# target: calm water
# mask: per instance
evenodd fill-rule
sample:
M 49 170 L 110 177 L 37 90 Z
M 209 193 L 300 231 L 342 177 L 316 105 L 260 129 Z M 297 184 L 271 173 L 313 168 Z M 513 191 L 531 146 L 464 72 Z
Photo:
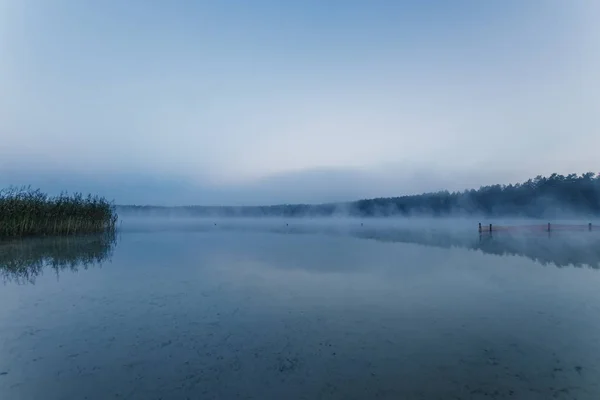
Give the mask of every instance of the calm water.
M 148 224 L 130 224 L 115 241 L 98 237 L 34 240 L 0 245 L 0 399 L 511 399 L 600 399 L 600 237 L 593 233 L 513 238 L 479 237 L 476 231 L 449 232 L 376 226 L 311 228 L 308 224 L 217 225 L 209 224 L 152 227 Z

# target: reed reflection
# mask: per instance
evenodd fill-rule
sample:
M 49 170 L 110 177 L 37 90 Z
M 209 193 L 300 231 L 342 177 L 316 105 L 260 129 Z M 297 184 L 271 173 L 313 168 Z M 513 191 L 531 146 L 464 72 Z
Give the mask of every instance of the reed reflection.
M 110 260 L 118 239 L 114 233 L 104 233 L 91 235 L 64 237 L 35 238 L 0 242 L 0 274 L 4 283 L 10 282 L 20 284 L 34 284 L 38 276 L 48 269 L 52 270 L 59 279 L 60 272 L 69 271 L 74 272 L 92 267 L 101 265 L 105 261 Z

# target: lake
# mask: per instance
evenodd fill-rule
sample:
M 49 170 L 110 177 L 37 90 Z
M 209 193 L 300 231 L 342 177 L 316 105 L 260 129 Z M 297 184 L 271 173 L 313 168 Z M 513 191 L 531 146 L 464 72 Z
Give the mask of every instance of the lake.
M 322 222 L 285 221 L 155 221 L 142 219 L 125 223 L 117 237 L 96 236 L 62 239 L 37 239 L 0 243 L 0 399 L 519 399 L 600 399 L 600 232 L 480 236 L 473 225 L 436 224 L 439 229 L 431 229 L 429 223 L 391 224 L 369 221 Z

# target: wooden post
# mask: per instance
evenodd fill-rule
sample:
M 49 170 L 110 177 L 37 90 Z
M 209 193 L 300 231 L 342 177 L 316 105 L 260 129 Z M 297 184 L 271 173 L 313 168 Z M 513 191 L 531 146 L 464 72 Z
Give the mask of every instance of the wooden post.
M 551 230 L 551 225 L 549 222 L 547 225 L 547 231 L 550 232 Z
M 592 225 L 591 221 L 588 225 L 588 230 L 591 231 L 592 231 Z
M 492 230 L 492 225 L 490 222 L 489 227 L 489 231 L 491 234 Z
M 478 225 L 478 230 L 480 234 L 482 231 L 482 227 L 480 222 Z

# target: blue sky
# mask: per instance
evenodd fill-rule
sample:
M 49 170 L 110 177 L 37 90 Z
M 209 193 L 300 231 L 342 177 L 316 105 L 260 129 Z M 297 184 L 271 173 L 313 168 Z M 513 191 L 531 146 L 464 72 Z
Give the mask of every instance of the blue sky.
M 598 171 L 600 83 L 600 8 L 594 0 L 464 1 L 170 1 L 0 0 L 0 184 L 32 184 L 46 190 L 92 191 L 115 199 L 119 203 L 166 204 L 244 204 L 334 201 L 517 181 L 539 174 Z

